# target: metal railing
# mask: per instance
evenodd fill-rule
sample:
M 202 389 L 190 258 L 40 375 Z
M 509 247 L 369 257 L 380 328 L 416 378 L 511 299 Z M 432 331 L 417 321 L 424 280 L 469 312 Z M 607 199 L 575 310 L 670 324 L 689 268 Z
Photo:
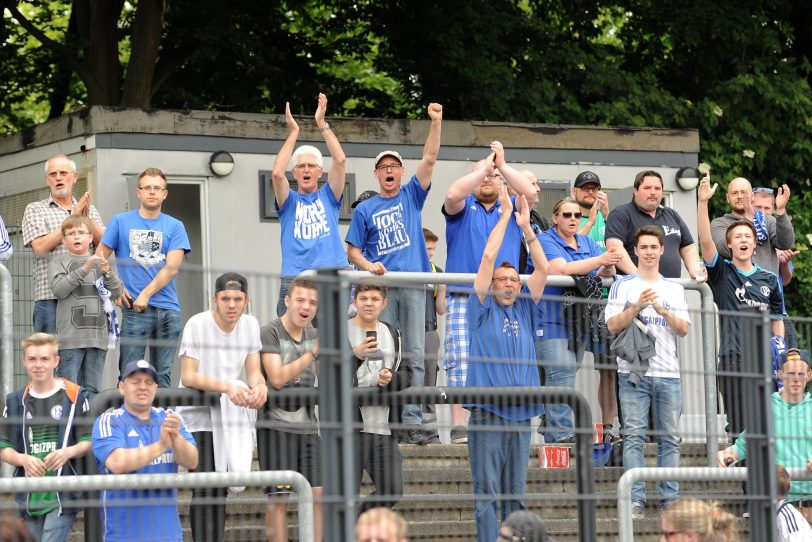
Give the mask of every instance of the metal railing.
M 708 466 L 714 466 L 719 436 L 717 425 L 718 410 L 717 400 L 716 311 L 712 291 L 707 282 L 697 282 L 692 279 L 666 279 L 682 286 L 685 290 L 698 291 L 701 301 L 701 344 L 703 364 L 705 427 L 706 443 L 706 451 Z M 364 279 L 374 279 L 388 285 L 423 286 L 428 283 L 437 284 L 473 284 L 476 275 L 469 273 L 435 273 L 389 272 L 382 276 L 374 275 L 368 272 L 350 271 L 339 271 L 339 275 L 346 286 Z M 546 285 L 567 288 L 576 286 L 574 278 L 570 276 L 551 275 L 547 277 Z M 614 283 L 614 278 L 603 278 L 603 285 L 608 288 Z M 522 281 L 526 281 L 529 275 L 521 275 Z M 306 273 L 315 278 L 316 271 Z
M 304 476 L 296 471 L 257 471 L 244 473 L 220 472 L 198 473 L 98 475 L 33 477 L 0 479 L 0 494 L 52 491 L 83 491 L 213 488 L 234 486 L 260 487 L 278 484 L 289 484 L 296 493 L 298 508 L 298 517 L 299 539 L 308 542 L 312 542 L 314 538 L 312 488 Z M 101 536 L 91 534 L 89 540 L 101 540 Z
M 641 481 L 693 481 L 716 482 L 724 481 L 735 482 L 744 482 L 748 477 L 748 467 L 728 468 L 696 467 L 664 468 L 647 467 L 633 469 L 624 473 L 618 481 L 617 494 L 618 528 L 619 542 L 633 542 L 634 536 L 632 513 L 631 491 L 634 484 Z M 787 470 L 792 480 L 812 480 L 812 474 L 803 468 L 788 468 Z

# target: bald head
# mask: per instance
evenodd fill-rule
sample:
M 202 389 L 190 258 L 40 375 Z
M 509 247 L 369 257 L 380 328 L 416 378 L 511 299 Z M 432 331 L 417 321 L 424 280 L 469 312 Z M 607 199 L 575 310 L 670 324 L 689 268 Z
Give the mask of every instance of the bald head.
M 752 205 L 753 195 L 751 183 L 746 178 L 738 177 L 732 180 L 729 185 L 726 198 L 733 214 L 742 216 L 752 212 Z
M 538 202 L 540 190 L 537 177 L 532 171 L 527 169 L 519 170 L 519 173 L 525 176 L 534 186 L 535 190 L 532 196 L 527 198 L 528 203 L 532 209 Z

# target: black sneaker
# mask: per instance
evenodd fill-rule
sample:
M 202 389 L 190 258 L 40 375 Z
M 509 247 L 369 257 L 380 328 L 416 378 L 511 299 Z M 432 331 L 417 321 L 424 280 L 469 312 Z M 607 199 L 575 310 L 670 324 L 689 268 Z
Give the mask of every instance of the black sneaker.
M 456 444 L 466 444 L 468 441 L 467 427 L 460 425 L 452 427 L 450 434 L 451 443 Z
M 427 438 L 423 431 L 419 428 L 411 428 L 406 431 L 406 437 L 405 442 L 409 444 L 420 445 L 425 445 L 428 443 Z

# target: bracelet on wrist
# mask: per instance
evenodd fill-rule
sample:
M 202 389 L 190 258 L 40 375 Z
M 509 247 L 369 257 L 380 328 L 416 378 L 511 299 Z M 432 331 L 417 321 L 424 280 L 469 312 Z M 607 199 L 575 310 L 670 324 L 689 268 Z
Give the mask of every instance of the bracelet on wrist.
M 324 132 L 330 129 L 330 125 L 327 123 L 325 123 L 324 126 L 319 128 L 320 132 Z
M 536 241 L 538 241 L 538 238 L 534 236 L 535 237 L 533 237 L 529 239 L 525 237 L 524 239 L 525 241 L 528 245 L 533 242 Z

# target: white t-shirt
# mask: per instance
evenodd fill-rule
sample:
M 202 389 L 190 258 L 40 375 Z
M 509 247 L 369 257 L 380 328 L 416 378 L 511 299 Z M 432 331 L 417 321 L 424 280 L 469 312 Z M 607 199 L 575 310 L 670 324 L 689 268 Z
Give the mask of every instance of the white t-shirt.
M 378 322 L 377 336 L 378 348 L 382 354 L 374 355 L 367 359 L 355 370 L 359 387 L 371 387 L 378 386 L 378 372 L 384 368 L 388 368 L 395 371 L 394 364 L 395 359 L 394 342 L 390 332 L 385 324 Z M 391 435 L 389 424 L 389 406 L 361 406 L 360 411 L 363 422 L 362 432 L 384 435 Z M 352 348 L 366 339 L 366 332 L 358 327 L 351 319 L 348 323 L 348 337 Z
M 184 328 L 179 352 L 179 356 L 187 356 L 199 360 L 198 372 L 203 375 L 224 380 L 235 380 L 241 377 L 247 355 L 261 351 L 260 327 L 256 318 L 250 315 L 242 315 L 233 331 L 229 333 L 225 332 L 216 324 L 212 311 L 206 311 L 190 318 Z M 182 407 L 177 410 L 182 414 L 189 432 L 204 431 L 212 431 L 210 407 Z M 178 387 L 185 387 L 181 381 Z
M 778 537 L 777 542 L 807 542 L 812 541 L 812 528 L 798 509 L 790 503 L 783 501 L 777 508 L 777 522 Z
M 665 280 L 661 275 L 656 283 L 649 283 L 635 274 L 619 278 L 611 287 L 605 313 L 605 321 L 623 312 L 627 302 L 633 304 L 638 301 L 641 293 L 649 287 L 655 291 L 659 299 L 659 303 L 677 317 L 690 323 L 684 288 L 679 284 Z M 648 360 L 649 368 L 645 376 L 654 377 L 680 378 L 676 344 L 676 335 L 668 325 L 664 317 L 657 314 L 653 307 L 649 306 L 642 310 L 638 316 L 648 327 L 650 334 L 656 339 L 655 356 Z M 632 366 L 631 362 L 617 357 L 618 373 L 629 373 Z

